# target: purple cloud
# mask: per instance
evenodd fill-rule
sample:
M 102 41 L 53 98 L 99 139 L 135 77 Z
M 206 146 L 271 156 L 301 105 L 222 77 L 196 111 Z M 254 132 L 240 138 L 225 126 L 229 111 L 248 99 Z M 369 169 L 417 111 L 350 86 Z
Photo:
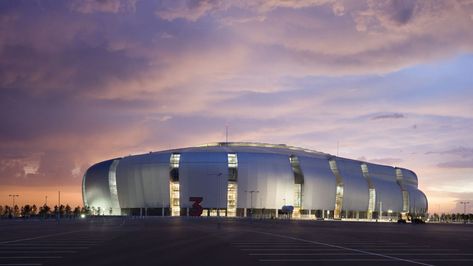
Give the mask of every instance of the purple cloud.
M 459 160 L 455 161 L 451 161 L 440 163 L 437 164 L 438 167 L 443 168 L 473 168 L 473 160 Z
M 431 151 L 424 153 L 427 154 L 442 154 L 459 156 L 463 158 L 466 158 L 473 157 L 473 148 L 467 147 L 457 147 L 452 149 L 441 151 Z
M 473 124 L 473 81 L 469 69 L 473 60 L 472 5 L 465 2 L 391 1 L 160 1 L 110 1 L 80 1 L 42 2 L 3 1 L 0 7 L 0 182 L 13 187 L 67 184 L 80 195 L 80 177 L 87 166 L 98 161 L 127 154 L 224 140 L 224 124 L 230 124 L 231 140 L 285 143 L 336 154 L 338 144 L 341 156 L 375 158 L 369 161 L 411 167 L 430 182 L 437 183 L 451 174 L 454 156 L 461 156 L 468 165 Z M 464 180 L 470 175 L 469 168 L 455 168 L 455 175 Z
M 399 113 L 393 113 L 391 114 L 385 114 L 377 115 L 371 118 L 371 120 L 390 119 L 398 119 L 407 117 L 403 114 Z

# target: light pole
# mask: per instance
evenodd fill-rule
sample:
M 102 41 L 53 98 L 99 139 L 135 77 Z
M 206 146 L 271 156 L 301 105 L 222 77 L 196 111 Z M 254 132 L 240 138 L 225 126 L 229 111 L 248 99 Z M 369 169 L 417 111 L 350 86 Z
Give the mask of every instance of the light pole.
M 11 194 L 8 196 L 12 198 L 12 206 L 11 210 L 13 213 L 14 218 L 16 216 L 15 211 L 15 197 L 19 197 L 19 195 L 17 194 Z
M 259 191 L 257 190 L 253 190 L 249 191 L 245 191 L 246 193 L 250 193 L 250 205 L 251 213 L 251 217 L 253 217 L 253 193 L 259 193 Z
M 464 208 L 464 212 L 463 213 L 465 218 L 466 212 L 466 208 L 467 204 L 471 203 L 468 201 L 461 201 L 460 204 L 463 204 Z M 466 219 L 464 219 L 464 223 L 466 223 Z
M 15 194 L 11 194 L 8 196 L 12 198 L 12 208 L 14 208 L 15 204 L 15 197 L 19 197 L 19 195 Z
M 380 201 L 379 203 L 380 215 L 379 213 L 379 218 L 381 221 L 383 216 L 382 207 L 382 201 Z

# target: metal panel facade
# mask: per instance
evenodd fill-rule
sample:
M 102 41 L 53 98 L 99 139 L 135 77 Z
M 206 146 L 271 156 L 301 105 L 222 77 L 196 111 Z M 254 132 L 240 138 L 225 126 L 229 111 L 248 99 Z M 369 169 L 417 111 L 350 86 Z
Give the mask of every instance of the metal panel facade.
M 93 207 L 96 209 L 100 207 L 101 213 L 108 210 L 112 206 L 111 201 L 111 197 L 109 185 L 109 170 L 114 160 L 110 160 L 101 162 L 90 167 L 87 171 L 85 175 L 84 186 L 84 193 L 85 201 L 89 207 Z
M 329 167 L 328 159 L 324 158 L 317 158 L 300 156 L 299 159 L 302 171 L 304 176 L 303 195 L 302 205 L 303 209 L 328 210 L 332 210 L 335 205 L 336 179 Z
M 368 211 L 369 187 L 361 169 L 361 162 L 333 156 L 326 154 L 302 150 L 281 148 L 277 144 L 270 147 L 253 145 L 232 147 L 232 145 L 179 149 L 125 157 L 120 159 L 110 160 L 96 164 L 89 168 L 84 176 L 83 185 L 84 204 L 96 208 L 100 207 L 103 213 L 108 214 L 109 207 L 122 208 L 170 208 L 170 165 L 171 153 L 179 154 L 179 161 L 175 166 L 179 174 L 179 208 L 191 208 L 190 197 L 204 197 L 201 206 L 205 208 L 227 208 L 228 170 L 228 153 L 234 153 L 238 156 L 237 174 L 237 208 L 280 209 L 285 205 L 294 205 L 297 195 L 302 194 L 302 210 L 334 210 L 336 193 L 336 178 L 329 164 L 329 158 L 333 159 L 343 180 L 343 192 L 342 211 Z M 399 173 L 399 180 L 396 179 L 396 169 L 392 167 L 366 163 L 369 175 L 376 191 L 376 211 L 379 211 L 381 201 L 383 213 L 389 210 L 396 212 L 402 211 L 402 194 L 400 183 L 409 194 L 410 213 L 426 213 L 428 206 L 427 198 L 417 187 L 417 177 L 414 172 L 403 168 Z M 292 154 L 297 156 L 300 168 L 297 172 L 303 176 L 302 193 L 299 185 L 295 185 L 294 173 L 289 159 Z M 110 191 L 116 192 L 119 204 L 112 204 Z M 115 160 L 114 168 L 110 168 Z
M 223 152 L 186 152 L 181 154 L 179 173 L 180 195 L 180 204 L 181 208 L 190 208 L 193 203 L 189 201 L 189 197 L 203 197 L 203 201 L 200 205 L 204 208 L 226 208 L 227 204 L 228 167 L 227 158 L 227 153 Z
M 342 210 L 361 211 L 365 211 L 368 209 L 369 195 L 369 189 L 368 184 L 362 173 L 361 168 L 360 162 L 356 161 L 339 158 L 335 158 L 340 173 L 343 178 L 344 187 L 343 198 Z
M 371 178 L 375 188 L 376 192 L 376 209 L 378 212 L 381 204 L 382 208 L 382 211 L 392 210 L 394 212 L 402 212 L 402 192 L 400 187 L 397 182 L 396 177 L 395 168 L 388 166 L 384 166 L 372 164 L 367 164 Z
M 117 178 L 117 188 L 119 197 L 119 201 L 121 208 L 140 208 L 169 206 L 169 165 L 170 153 L 155 153 L 143 155 L 126 157 L 122 159 L 118 165 L 116 174 Z
M 414 186 L 417 188 L 418 186 L 418 179 L 415 173 L 409 170 L 405 169 L 401 169 L 403 177 L 403 181 L 407 184 Z
M 256 208 L 281 209 L 283 205 L 293 205 L 294 201 L 294 175 L 291 168 L 288 155 L 253 153 L 238 153 L 239 166 L 238 169 L 238 208 Z M 253 194 L 253 202 L 251 203 L 251 194 Z M 252 193 L 250 191 L 259 191 Z

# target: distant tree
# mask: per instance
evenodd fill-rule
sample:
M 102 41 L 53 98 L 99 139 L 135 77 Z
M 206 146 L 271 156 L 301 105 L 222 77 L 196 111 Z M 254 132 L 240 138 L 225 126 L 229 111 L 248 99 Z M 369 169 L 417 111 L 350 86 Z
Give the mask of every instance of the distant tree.
M 8 216 L 12 215 L 12 211 L 10 206 L 6 205 L 5 206 L 3 213 L 4 216 Z
M 4 214 L 4 208 L 1 204 L 0 207 L 0 219 Z
M 101 215 L 102 209 L 101 211 L 101 207 L 98 207 L 97 210 L 97 215 Z
M 71 217 L 72 215 L 72 208 L 67 204 L 65 207 L 65 213 L 67 217 Z
M 31 209 L 31 215 L 36 216 L 38 211 L 37 207 L 34 203 Z
M 44 204 L 41 208 L 40 206 L 39 214 L 44 217 L 46 217 L 50 215 L 51 209 L 50 207 L 45 204 L 45 206 Z
M 73 214 L 75 217 L 79 217 L 81 213 L 81 208 L 78 206 L 74 208 L 73 213 Z
M 16 217 L 20 216 L 20 207 L 17 205 L 15 205 L 13 211 L 13 216 Z
M 65 206 L 61 204 L 59 207 L 59 214 L 60 216 L 64 216 L 65 214 Z
M 29 217 L 31 214 L 31 206 L 28 204 L 24 205 L 21 209 L 21 216 L 28 218 L 29 218 Z
M 91 210 L 89 206 L 83 206 L 81 209 L 81 214 L 87 215 L 91 215 Z

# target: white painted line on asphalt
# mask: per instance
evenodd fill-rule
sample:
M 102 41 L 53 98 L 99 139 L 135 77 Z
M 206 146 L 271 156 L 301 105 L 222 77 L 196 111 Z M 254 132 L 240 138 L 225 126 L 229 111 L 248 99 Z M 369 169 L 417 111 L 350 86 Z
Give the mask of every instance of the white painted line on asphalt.
M 401 246 L 383 245 L 347 245 L 344 247 L 353 248 L 365 249 L 378 248 L 394 248 L 394 249 L 398 248 L 402 248 L 406 249 L 409 248 L 405 246 Z M 429 245 L 415 245 L 416 248 L 427 248 L 432 247 Z
M 319 251 L 340 250 L 340 248 L 306 248 L 308 249 L 300 248 L 292 248 L 294 249 L 286 248 L 246 248 L 240 250 L 247 251 L 282 251 L 286 250 L 289 251 L 296 250 Z M 458 249 L 394 249 L 390 248 L 388 249 L 369 249 L 369 250 L 390 251 L 455 251 Z M 344 249 L 347 250 L 354 251 L 358 252 L 359 251 L 349 248 Z
M 312 244 L 299 244 L 289 245 L 285 244 L 287 245 L 236 245 L 237 247 L 242 248 L 276 248 L 295 247 L 293 248 L 300 247 L 310 247 L 314 245 Z M 384 246 L 382 245 L 366 246 L 363 245 L 359 246 L 346 246 L 347 248 L 351 248 L 355 247 L 356 248 L 371 249 L 375 248 L 394 249 L 407 249 L 411 250 L 407 247 L 403 246 L 392 246 L 388 245 Z M 416 246 L 416 248 L 427 248 L 431 247 L 427 245 L 424 245 L 420 246 Z
M 251 231 L 253 232 L 267 235 L 271 235 L 276 237 L 289 239 L 293 240 L 297 240 L 303 242 L 326 246 L 341 249 L 343 250 L 359 252 L 364 254 L 371 255 L 388 259 L 421 265 L 432 266 L 431 264 L 421 262 L 408 259 L 401 258 L 382 254 L 363 250 L 336 245 L 333 245 L 321 242 L 315 241 L 294 237 L 283 235 L 270 233 L 266 232 L 256 231 Z
M 27 243 L 44 244 L 81 244 L 94 244 L 102 242 L 100 241 L 86 241 L 88 242 L 82 241 L 73 241 L 73 240 L 65 242 L 66 241 L 55 241 L 51 240 L 53 241 L 30 241 Z M 17 243 L 9 243 L 9 245 L 14 244 L 20 244 L 24 242 L 19 242 Z
M 277 248 L 267 248 L 269 249 L 261 248 L 253 248 L 249 249 L 240 249 L 243 251 L 336 251 L 341 249 L 335 248 L 327 248 L 319 249 L 315 248 L 309 249 L 305 249 L 297 248 L 293 249 L 281 248 L 283 249 Z
M 400 247 L 407 246 L 407 244 L 394 244 L 386 243 L 380 244 L 382 243 L 370 244 L 361 243 L 355 244 L 350 243 L 342 244 L 335 244 L 331 243 L 329 244 L 336 245 L 341 245 L 358 246 L 385 246 Z
M 295 242 L 235 242 L 231 244 L 235 244 L 238 245 L 243 244 L 288 244 L 301 243 L 297 241 L 293 241 Z
M 247 255 L 254 256 L 329 256 L 333 255 L 354 256 L 363 256 L 366 254 L 358 253 L 251 253 Z
M 354 241 L 334 241 L 332 240 L 331 244 L 350 243 L 354 244 L 359 243 L 395 243 L 404 244 L 405 242 L 386 241 L 375 241 L 377 240 L 369 241 L 364 241 L 360 240 Z
M 46 238 L 54 236 L 65 235 L 71 234 L 79 232 L 83 232 L 83 230 L 77 230 L 79 231 L 74 231 L 59 233 L 44 235 L 35 237 L 19 239 L 6 241 L 0 242 L 0 244 L 4 244 L 13 243 L 19 242 L 32 240 Z
M 55 259 L 64 258 L 61 256 L 9 256 L 3 257 L 5 256 L 0 256 L 0 259 Z
M 459 262 L 463 261 L 464 262 L 469 261 L 473 261 L 473 259 L 418 259 L 421 261 L 431 261 L 436 262 L 434 261 L 445 262 Z
M 44 264 L 41 263 L 9 263 L 5 264 L 0 264 L 0 266 L 40 266 Z
M 459 249 L 445 249 L 427 248 L 389 248 L 368 248 L 365 250 L 377 250 L 384 251 L 382 250 L 391 251 L 456 251 Z
M 248 255 L 253 256 L 323 256 L 328 255 L 326 256 L 335 255 L 364 255 L 366 254 L 358 253 L 251 253 Z M 389 254 L 383 254 L 386 255 L 395 255 L 402 256 L 406 255 L 427 256 L 473 256 L 473 254 L 471 253 L 415 253 L 417 254 L 409 253 L 391 253 Z
M 78 247 L 93 246 L 98 244 L 84 244 L 80 243 L 72 244 L 52 244 L 42 243 L 38 244 L 34 243 L 19 243 L 21 244 L 16 244 L 0 245 L 0 249 L 4 248 L 5 247 L 33 247 L 37 246 L 48 247 L 62 247 L 66 246 L 71 247 Z
M 58 251 L 46 250 L 48 251 L 40 250 L 42 251 L 34 250 L 12 250 L 8 251 L 0 250 L 0 254 L 19 254 L 23 253 L 34 254 L 40 254 L 59 253 L 69 253 L 67 254 L 77 253 L 77 251 L 69 250 L 62 250 Z
M 66 243 L 97 243 L 102 241 L 86 240 L 88 241 L 82 240 L 76 240 L 72 239 L 68 240 L 61 240 L 51 239 L 49 240 L 35 240 L 30 242 L 35 243 L 59 243 L 57 244 Z M 19 243 L 21 243 L 20 241 Z
M 310 245 L 280 245 L 276 246 L 237 246 L 242 249 L 249 248 L 313 248 L 313 244 L 312 246 Z
M 391 262 L 394 260 L 387 258 L 383 258 L 385 259 L 259 259 L 260 262 L 374 262 L 391 261 Z M 424 266 L 426 264 L 420 263 Z
M 14 247 L 10 247 L 4 246 L 6 247 L 0 247 L 0 250 L 6 250 L 4 251 L 10 250 L 21 249 L 19 250 L 37 249 L 42 249 L 61 250 L 66 250 L 73 249 L 71 250 L 78 249 L 87 249 L 90 247 L 57 247 L 37 246 L 27 247 L 29 246 Z
M 313 245 L 313 243 L 303 243 L 299 242 L 285 243 L 280 243 L 276 242 L 274 243 L 231 243 L 234 245 L 281 245 L 295 245 L 293 244 L 300 245 L 302 244 L 307 245 Z M 407 244 L 387 243 L 344 243 L 342 244 L 349 245 L 353 245 L 372 246 L 406 246 Z M 338 244 L 332 243 L 328 243 L 328 244 L 335 245 L 340 245 Z

